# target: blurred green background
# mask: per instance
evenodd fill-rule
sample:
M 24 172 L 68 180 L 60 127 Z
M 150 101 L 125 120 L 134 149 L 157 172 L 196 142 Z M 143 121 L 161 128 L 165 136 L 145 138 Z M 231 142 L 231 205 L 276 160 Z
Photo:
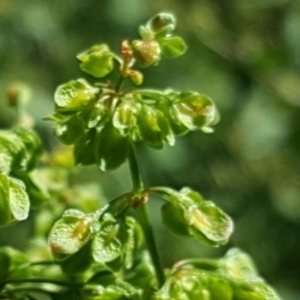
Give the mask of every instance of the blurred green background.
M 51 124 L 41 119 L 53 112 L 53 94 L 56 86 L 69 80 L 84 76 L 79 70 L 75 55 L 94 44 L 105 42 L 118 52 L 121 40 L 137 38 L 137 26 L 159 11 L 173 12 L 178 18 L 178 33 L 184 37 L 189 47 L 187 54 L 175 60 L 162 61 L 159 66 L 146 71 L 145 86 L 160 88 L 172 87 L 179 90 L 195 90 L 210 96 L 217 104 L 222 118 L 214 133 L 207 135 L 197 132 L 179 138 L 175 147 L 167 147 L 161 151 L 150 150 L 141 146 L 138 150 L 142 170 L 148 185 L 164 185 L 180 188 L 186 185 L 198 190 L 208 199 L 214 200 L 235 220 L 235 231 L 229 244 L 219 249 L 212 249 L 190 240 L 181 240 L 170 235 L 160 224 L 160 199 L 151 200 L 151 210 L 165 267 L 184 257 L 209 256 L 214 257 L 221 256 L 229 247 L 236 246 L 249 253 L 254 259 L 263 277 L 279 291 L 284 300 L 300 299 L 300 101 L 300 1 L 296 0 L 87 0 L 27 0 L 0 0 L 0 128 L 9 127 L 16 119 L 16 113 L 6 105 L 6 91 L 11 84 L 22 83 L 30 88 L 33 100 L 29 108 L 47 148 L 51 149 L 58 144 L 52 133 Z M 86 173 L 74 179 L 80 181 L 95 180 L 100 182 L 103 192 L 109 199 L 130 188 L 127 169 L 124 165 L 120 170 L 106 174 L 92 168 L 85 169 Z M 12 243 L 18 245 L 17 240 L 26 239 L 27 232 L 23 226 L 9 234 L 3 228 L 0 233 L 0 244 Z

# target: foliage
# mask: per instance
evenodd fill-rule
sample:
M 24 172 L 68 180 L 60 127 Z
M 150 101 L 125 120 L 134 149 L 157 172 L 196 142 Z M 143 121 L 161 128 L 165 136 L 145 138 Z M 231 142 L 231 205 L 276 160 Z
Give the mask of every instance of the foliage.
M 1 296 L 11 299 L 41 299 L 48 296 L 52 299 L 130 299 L 232 299 L 275 300 L 280 298 L 259 276 L 249 256 L 236 248 L 230 249 L 222 259 L 190 259 L 177 262 L 171 270 L 162 268 L 147 207 L 153 193 L 166 201 L 161 210 L 162 221 L 173 233 L 194 238 L 211 246 L 217 247 L 227 242 L 233 230 L 232 220 L 216 204 L 203 198 L 198 192 L 186 187 L 178 191 L 165 187 L 145 187 L 136 156 L 136 143 L 144 143 L 153 149 L 162 149 L 165 144 L 174 145 L 177 137 L 198 129 L 209 134 L 219 118 L 217 110 L 213 102 L 207 97 L 194 91 L 137 89 L 143 82 L 143 69 L 158 65 L 162 59 L 179 57 L 185 53 L 186 45 L 182 38 L 174 34 L 176 19 L 170 13 L 160 13 L 139 28 L 140 39 L 122 42 L 120 56 L 111 51 L 106 44 L 95 45 L 77 56 L 81 70 L 90 75 L 89 80 L 81 79 L 73 80 L 59 86 L 54 95 L 55 113 L 46 118 L 55 122 L 55 134 L 63 144 L 72 145 L 74 160 L 77 165 L 96 165 L 103 171 L 113 170 L 128 161 L 133 188 L 130 192 L 124 193 L 102 205 L 94 194 L 90 203 L 79 196 L 79 205 L 74 199 L 74 187 L 54 184 L 60 180 L 66 181 L 72 169 L 64 160 L 62 164 L 54 153 L 44 158 L 44 167 L 37 168 L 41 152 L 41 143 L 33 130 L 24 126 L 1 132 L 1 203 L 0 212 L 2 225 L 27 219 L 29 207 L 40 207 L 35 219 L 36 234 L 25 254 L 8 247 L 1 249 L 0 258 L 1 278 Z M 17 107 L 21 102 L 16 94 L 16 101 L 10 101 Z M 47 213 L 50 220 L 40 228 Z M 48 245 L 44 240 L 48 234 Z M 43 181 L 43 174 L 49 175 Z M 53 216 L 49 216 L 51 208 Z

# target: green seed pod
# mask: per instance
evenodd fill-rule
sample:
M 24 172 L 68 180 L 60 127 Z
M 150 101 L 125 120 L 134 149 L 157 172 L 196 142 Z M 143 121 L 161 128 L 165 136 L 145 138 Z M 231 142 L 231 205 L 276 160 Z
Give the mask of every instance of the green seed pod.
M 81 137 L 75 145 L 73 151 L 76 164 L 89 165 L 93 164 L 96 162 L 96 158 L 95 151 L 97 139 L 97 133 L 95 129 L 91 129 Z
M 114 127 L 119 130 L 120 133 L 124 135 L 129 134 L 127 133 L 136 126 L 136 116 L 141 106 L 137 104 L 139 103 L 135 103 L 124 101 L 117 107 L 113 116 L 112 121 Z
M 84 272 L 90 266 L 93 261 L 92 252 L 92 248 L 91 246 L 92 244 L 90 240 L 88 243 L 83 246 L 80 250 L 72 255 L 71 255 L 65 260 L 61 262 L 61 267 L 64 272 L 71 275 L 76 274 L 78 274 Z
M 150 147 L 157 149 L 161 149 L 163 148 L 163 144 L 164 136 L 159 125 L 157 111 L 151 107 L 147 105 L 144 105 L 138 116 L 138 122 L 140 137 L 143 142 Z
M 167 202 L 162 206 L 161 213 L 162 220 L 164 225 L 173 233 L 178 236 L 190 236 L 187 223 L 185 219 L 181 208 L 172 204 Z
M 99 135 L 95 149 L 96 151 L 96 160 L 101 170 L 106 171 L 114 169 L 118 167 L 123 163 L 124 163 L 127 157 L 129 144 L 127 137 L 124 137 L 115 127 L 108 123 L 102 130 Z
M 214 280 L 211 284 L 210 288 L 210 292 L 213 300 L 232 300 L 233 296 L 233 291 L 230 285 L 231 284 L 226 283 L 221 280 Z
M 9 185 L 8 180 L 6 175 L 2 174 L 0 174 L 0 225 L 4 225 L 8 224 L 12 221 L 12 217 L 10 209 L 9 200 Z
M 146 41 L 139 40 L 135 40 L 132 42 L 133 56 L 141 68 L 142 67 L 148 67 L 153 65 L 157 65 L 161 57 L 161 50 L 159 44 L 154 40 L 144 40 Z
M 55 133 L 57 137 L 63 144 L 70 145 L 75 143 L 80 139 L 84 132 L 84 125 L 81 119 L 78 115 L 75 115 L 60 123 L 57 123 L 55 129 Z
M 168 13 L 159 13 L 150 19 L 147 24 L 147 27 L 156 33 L 163 31 L 167 33 L 172 32 L 176 27 L 176 20 L 174 16 L 172 14 Z
M 133 83 L 138 86 L 142 84 L 143 82 L 143 74 L 140 72 L 133 70 L 132 69 L 129 73 L 129 76 Z
M 216 108 L 212 101 L 208 97 L 199 94 L 195 92 L 188 91 L 179 94 L 179 101 L 173 105 L 173 112 L 177 119 L 188 128 L 191 130 L 201 129 L 206 132 L 211 132 L 212 130 L 209 126 L 214 125 L 218 122 L 218 113 Z
M 75 253 L 79 251 L 86 243 L 89 239 L 96 228 L 93 222 L 93 218 L 89 216 L 78 210 L 72 209 L 67 209 L 64 213 L 61 219 L 56 222 L 52 228 L 49 235 L 49 244 L 51 248 L 53 254 L 57 260 L 62 260 L 66 258 L 70 255 Z
M 158 102 L 157 109 L 162 112 L 162 113 L 167 120 L 172 131 L 176 136 L 181 135 L 182 135 L 188 132 L 188 128 L 179 121 L 175 116 L 173 112 L 172 108 L 169 103 L 163 102 Z

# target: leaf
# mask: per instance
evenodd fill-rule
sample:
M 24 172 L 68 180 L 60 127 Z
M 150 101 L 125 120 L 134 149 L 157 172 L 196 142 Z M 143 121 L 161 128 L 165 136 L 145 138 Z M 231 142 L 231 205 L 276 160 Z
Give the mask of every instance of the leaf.
M 71 275 L 83 273 L 85 271 L 89 268 L 93 260 L 92 255 L 92 249 L 91 245 L 92 245 L 91 241 L 90 241 L 86 244 L 78 251 L 71 255 L 61 262 L 61 267 L 64 272 Z
M 174 58 L 182 55 L 186 52 L 187 48 L 187 47 L 184 41 L 181 37 L 177 36 L 173 36 L 175 37 L 166 37 L 157 41 L 159 42 L 161 49 L 162 55 L 167 58 Z
M 91 86 L 83 79 L 79 79 L 77 80 L 73 80 L 59 86 L 58 87 L 55 92 L 54 97 L 55 102 L 58 107 L 58 111 L 66 112 L 79 111 L 83 109 L 88 105 L 95 99 L 96 95 L 99 91 L 99 89 Z
M 112 71 L 114 66 L 113 63 L 113 58 L 114 56 L 107 45 L 103 44 L 99 45 L 95 45 L 88 50 L 78 55 L 77 58 L 81 61 L 80 68 L 83 71 L 97 78 L 103 77 L 107 75 Z
M 120 132 L 114 127 L 110 124 L 107 124 L 102 130 L 99 135 L 97 142 L 96 151 L 96 157 L 97 163 L 102 171 L 107 171 L 112 170 L 120 166 L 127 159 L 129 143 L 127 137 L 122 136 Z
M 75 143 L 83 136 L 84 132 L 84 124 L 81 118 L 77 115 L 74 115 L 60 122 L 56 123 L 55 129 L 55 133 L 58 139 L 63 143 L 67 145 L 70 145 Z
M 3 281 L 8 279 L 12 280 L 16 280 L 24 278 L 28 278 L 29 275 L 30 277 L 30 271 L 29 267 L 27 268 L 17 268 L 29 262 L 25 254 L 21 252 L 10 247 L 1 247 L 0 250 L 0 282 L 4 282 Z
M 29 197 L 28 196 L 26 192 L 24 183 L 22 181 L 12 178 L 8 178 L 9 182 L 9 197 L 10 209 L 13 216 L 17 221 L 19 221 L 27 219 L 29 211 L 30 205 Z
M 21 140 L 24 146 L 25 150 L 25 152 L 21 152 L 23 156 L 22 157 L 23 161 L 20 167 L 25 169 L 25 170 L 29 171 L 36 167 L 38 163 L 43 150 L 42 149 L 42 144 L 41 140 L 35 131 L 27 127 L 21 126 L 22 127 L 17 127 L 12 130 L 15 135 Z
M 94 164 L 96 161 L 96 157 L 97 137 L 98 139 L 96 129 L 91 129 L 82 136 L 74 146 L 73 152 L 76 164 L 89 165 Z
M 1 250 L 0 248 L 0 271 L 1 269 L 0 276 L 0 283 L 4 282 L 7 278 L 9 273 L 10 263 L 10 259 L 8 255 L 3 251 L 3 247 Z
M 20 139 L 16 136 L 12 130 L 8 130 L 4 131 L 0 131 L 0 166 L 2 171 L 8 173 L 13 169 L 18 168 L 21 166 L 25 168 L 26 162 L 24 159 L 25 153 L 24 145 Z
M 26 188 L 26 192 L 29 198 L 30 202 L 30 206 L 33 208 L 37 208 L 39 207 L 49 199 L 49 194 L 47 189 L 43 184 L 43 180 L 41 180 L 41 175 L 40 171 L 35 170 L 29 174 L 28 173 L 24 171 L 20 171 L 14 172 L 14 176 L 18 179 L 19 179 L 25 184 Z

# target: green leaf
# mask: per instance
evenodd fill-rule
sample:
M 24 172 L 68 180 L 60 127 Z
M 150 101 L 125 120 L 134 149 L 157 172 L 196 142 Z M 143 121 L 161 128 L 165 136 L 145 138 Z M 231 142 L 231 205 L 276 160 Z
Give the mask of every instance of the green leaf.
M 145 250 L 139 252 L 138 260 L 136 260 L 136 262 L 133 267 L 126 275 L 126 281 L 135 286 L 145 287 L 146 289 L 149 288 L 149 290 L 153 290 L 157 289 L 157 284 L 156 280 L 155 273 L 149 253 Z
M 97 142 L 96 151 L 96 157 L 97 163 L 102 170 L 106 171 L 114 169 L 118 167 L 123 163 L 124 163 L 126 159 L 128 154 L 128 150 L 129 142 L 127 138 L 123 136 L 117 129 L 110 124 L 107 124 L 102 130 L 99 135 Z
M 159 42 L 161 49 L 162 55 L 167 58 L 174 58 L 182 55 L 186 52 L 187 48 L 187 47 L 184 41 L 181 37 L 177 36 L 173 36 L 175 37 L 166 37 L 157 41 Z
M 8 255 L 5 254 L 7 253 L 3 253 L 3 249 L 0 249 L 0 271 L 1 269 L 0 276 L 0 284 L 6 280 L 8 276 L 9 272 L 10 264 L 10 259 Z
M 108 46 L 104 44 L 96 45 L 92 47 L 88 50 L 78 55 L 77 58 L 81 61 L 80 68 L 83 71 L 97 78 L 103 77 L 107 75 L 112 71 L 114 67 L 113 60 L 114 56 L 112 52 L 110 51 Z
M 4 174 L 0 174 L 0 225 L 4 225 L 9 224 L 12 220 L 11 212 L 9 202 L 9 182 L 7 176 Z
M 20 168 L 20 166 L 25 167 L 27 162 L 24 160 L 25 154 L 24 144 L 23 144 L 21 139 L 16 136 L 12 130 L 0 131 L 0 167 L 2 172 L 9 173 L 13 169 Z
M 14 176 L 18 179 L 22 180 L 26 187 L 26 192 L 29 198 L 30 202 L 30 206 L 34 208 L 38 208 L 39 207 L 49 199 L 49 195 L 48 192 L 43 185 L 42 181 L 40 177 L 40 173 L 35 173 L 36 169 L 35 171 L 28 174 L 28 173 L 24 171 L 20 171 L 14 172 Z
M 9 184 L 9 195 L 10 209 L 13 216 L 17 221 L 19 221 L 27 219 L 29 211 L 30 205 L 29 197 L 28 196 L 26 192 L 24 183 L 22 181 L 12 178 L 8 178 Z
M 97 138 L 98 138 L 96 129 L 91 129 L 84 135 L 78 141 L 74 146 L 73 152 L 74 154 L 75 162 L 76 164 L 89 165 L 96 163 L 96 156 Z
M 67 145 L 70 145 L 75 143 L 83 136 L 85 128 L 82 120 L 78 115 L 74 115 L 60 122 L 56 123 L 55 129 L 55 133 L 58 139 L 63 143 Z
M 86 244 L 78 251 L 71 255 L 61 262 L 61 266 L 64 273 L 72 275 L 77 274 L 79 274 L 85 272 L 90 266 L 93 261 L 92 252 L 92 244 L 90 240 L 87 244 Z
M 61 219 L 56 222 L 52 228 L 49 235 L 49 242 L 52 252 L 57 260 L 60 260 L 65 258 L 71 254 L 73 254 L 80 250 L 82 246 L 86 244 L 92 236 L 94 232 L 98 230 L 97 226 L 97 222 L 91 214 L 87 215 L 78 210 L 72 209 L 67 209 L 64 213 Z
M 42 151 L 40 138 L 38 136 L 31 128 L 23 127 L 17 127 L 11 130 L 0 131 L 0 169 L 4 172 L 9 173 L 13 170 L 17 170 L 21 169 L 26 170 L 30 170 L 36 166 L 40 157 Z
M 17 127 L 12 130 L 12 131 L 22 142 L 24 146 L 25 150 L 25 152 L 22 151 L 23 159 L 22 163 L 20 167 L 21 169 L 25 168 L 25 170 L 29 171 L 36 167 L 39 161 L 40 157 L 42 153 L 42 144 L 41 140 L 35 131 L 29 128 L 22 126 L 21 127 Z
M 29 268 L 17 268 L 29 262 L 25 254 L 21 252 L 10 247 L 1 247 L 0 250 L 0 283 L 4 281 L 9 279 L 12 280 L 16 280 L 24 278 L 28 278 L 28 277 L 31 273 Z
M 99 89 L 91 86 L 83 79 L 79 79 L 77 80 L 73 80 L 59 86 L 58 87 L 55 92 L 54 97 L 55 102 L 58 107 L 58 111 L 66 112 L 79 111 L 83 109 L 88 105 L 95 99 L 96 95 L 99 91 Z

